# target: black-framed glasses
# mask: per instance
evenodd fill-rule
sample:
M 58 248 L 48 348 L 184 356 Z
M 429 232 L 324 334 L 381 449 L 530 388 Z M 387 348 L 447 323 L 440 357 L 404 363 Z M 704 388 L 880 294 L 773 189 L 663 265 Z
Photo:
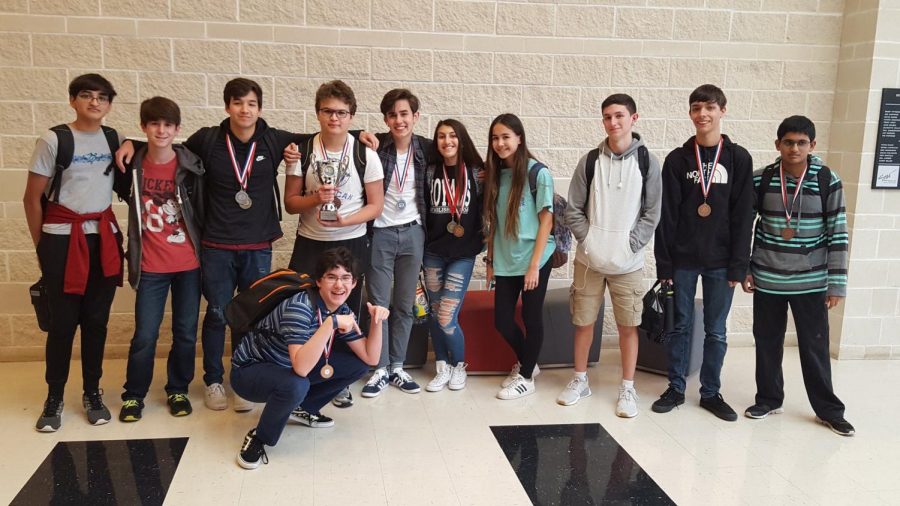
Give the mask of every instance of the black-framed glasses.
M 90 103 L 96 100 L 98 104 L 107 104 L 110 100 L 108 95 L 104 94 L 95 94 L 88 92 L 80 92 L 75 96 L 80 100 Z
M 333 116 L 338 118 L 342 120 L 347 118 L 351 115 L 350 111 L 346 110 L 339 110 L 327 108 L 323 108 L 318 110 L 318 112 L 327 116 L 328 118 Z

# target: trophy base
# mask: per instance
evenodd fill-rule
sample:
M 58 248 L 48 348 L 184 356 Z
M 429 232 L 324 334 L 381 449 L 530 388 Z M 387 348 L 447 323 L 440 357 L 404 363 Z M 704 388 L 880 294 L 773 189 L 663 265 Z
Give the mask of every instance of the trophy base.
M 319 218 L 322 221 L 338 221 L 338 213 L 337 209 L 333 210 L 320 209 Z

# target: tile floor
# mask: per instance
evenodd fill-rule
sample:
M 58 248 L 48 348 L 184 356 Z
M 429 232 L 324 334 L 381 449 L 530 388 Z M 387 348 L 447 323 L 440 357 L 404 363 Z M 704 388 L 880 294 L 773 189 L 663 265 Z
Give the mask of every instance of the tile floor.
M 376 400 L 355 396 L 355 405 L 349 409 L 325 408 L 337 426 L 323 430 L 290 425 L 277 446 L 268 450 L 270 464 L 252 472 L 239 469 L 234 459 L 244 434 L 257 420 L 259 408 L 250 413 L 212 412 L 203 407 L 200 381 L 195 380 L 191 392 L 196 412 L 178 420 L 169 415 L 164 404 L 164 361 L 157 361 L 153 389 L 142 421 L 128 425 L 115 420 L 100 428 L 87 425 L 80 403 L 80 363 L 73 364 L 62 429 L 54 434 L 37 433 L 33 428 L 45 395 L 42 363 L 4 363 L 0 369 L 0 406 L 0 430 L 4 436 L 5 459 L 0 460 L 0 504 L 11 501 L 58 441 L 190 437 L 166 498 L 166 504 L 215 505 L 298 504 L 337 505 L 514 505 L 531 503 L 489 427 L 500 425 L 600 423 L 670 497 L 679 505 L 781 504 L 802 505 L 851 504 L 855 506 L 900 504 L 900 388 L 900 361 L 833 361 L 836 391 L 848 407 L 847 418 L 858 430 L 855 438 L 842 438 L 814 422 L 802 385 L 796 349 L 791 348 L 785 356 L 786 413 L 758 421 L 741 417 L 735 424 L 720 421 L 697 406 L 697 377 L 690 378 L 688 402 L 677 411 L 662 415 L 650 412 L 650 404 L 666 387 L 665 377 L 639 372 L 636 382 L 641 414 L 632 420 L 617 419 L 613 413 L 619 375 L 617 350 L 603 351 L 600 364 L 588 371 L 594 395 L 571 407 L 558 406 L 554 400 L 571 375 L 570 369 L 546 370 L 537 378 L 537 394 L 514 402 L 494 399 L 501 377 L 471 377 L 466 390 L 406 395 L 392 387 Z M 723 374 L 723 395 L 739 413 L 754 400 L 753 348 L 729 349 Z M 117 416 L 125 361 L 108 360 L 103 381 L 107 403 Z M 424 385 L 433 373 L 430 363 L 425 369 L 411 372 Z

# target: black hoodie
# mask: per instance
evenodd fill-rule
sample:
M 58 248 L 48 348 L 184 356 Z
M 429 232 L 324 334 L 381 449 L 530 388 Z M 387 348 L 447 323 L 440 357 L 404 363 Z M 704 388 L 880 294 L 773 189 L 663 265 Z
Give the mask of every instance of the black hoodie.
M 691 137 L 683 146 L 674 150 L 666 157 L 662 171 L 662 208 L 661 219 L 655 233 L 655 253 L 658 279 L 672 279 L 675 269 L 704 269 L 727 268 L 727 280 L 743 281 L 748 271 L 753 217 L 753 206 L 752 157 L 746 150 L 723 135 L 724 141 L 718 167 L 725 167 L 725 174 L 717 174 L 709 191 L 707 201 L 713 212 L 705 218 L 699 216 L 697 209 L 704 201 L 700 185 L 694 147 L 695 137 Z

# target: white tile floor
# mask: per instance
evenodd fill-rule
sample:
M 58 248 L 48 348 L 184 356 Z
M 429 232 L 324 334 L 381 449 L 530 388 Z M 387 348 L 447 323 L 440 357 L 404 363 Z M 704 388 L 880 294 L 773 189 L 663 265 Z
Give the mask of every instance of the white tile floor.
M 168 494 L 167 504 L 200 504 L 433 505 L 511 505 L 530 503 L 488 427 L 492 425 L 600 422 L 679 505 L 731 504 L 854 505 L 900 504 L 900 387 L 900 361 L 832 361 L 837 393 L 847 405 L 847 418 L 857 428 L 857 437 L 842 438 L 815 423 L 803 390 L 796 349 L 788 349 L 785 360 L 786 412 L 758 422 L 741 417 L 735 424 L 721 421 L 697 407 L 697 377 L 690 382 L 688 401 L 681 409 L 665 415 L 652 413 L 648 407 L 666 387 L 665 377 L 640 372 L 635 385 L 640 396 L 640 416 L 630 420 L 617 419 L 613 412 L 619 374 L 617 350 L 602 353 L 601 364 L 589 371 L 594 395 L 573 407 L 559 407 L 554 400 L 571 375 L 570 369 L 546 370 L 537 378 L 537 394 L 519 401 L 499 401 L 494 398 L 501 377 L 471 377 L 465 391 L 407 395 L 392 387 L 376 400 L 355 396 L 356 404 L 350 409 L 325 408 L 337 423 L 334 428 L 318 429 L 289 425 L 277 447 L 269 449 L 270 464 L 255 471 L 243 471 L 233 461 L 243 436 L 260 413 L 211 412 L 203 407 L 200 381 L 191 386 L 195 413 L 186 418 L 171 418 L 164 404 L 164 361 L 157 361 L 154 386 L 142 421 L 128 425 L 114 421 L 100 428 L 87 425 L 80 403 L 80 363 L 73 364 L 62 429 L 54 434 L 38 434 L 33 428 L 45 394 L 42 363 L 5 363 L 0 368 L 0 406 L 0 430 L 4 436 L 5 459 L 0 460 L 0 503 L 9 503 L 57 441 L 190 436 L 190 440 Z M 723 395 L 739 413 L 754 401 L 753 348 L 729 349 L 723 376 Z M 108 360 L 103 381 L 107 403 L 117 416 L 125 363 L 121 360 Z M 411 373 L 423 385 L 433 372 L 430 366 Z

